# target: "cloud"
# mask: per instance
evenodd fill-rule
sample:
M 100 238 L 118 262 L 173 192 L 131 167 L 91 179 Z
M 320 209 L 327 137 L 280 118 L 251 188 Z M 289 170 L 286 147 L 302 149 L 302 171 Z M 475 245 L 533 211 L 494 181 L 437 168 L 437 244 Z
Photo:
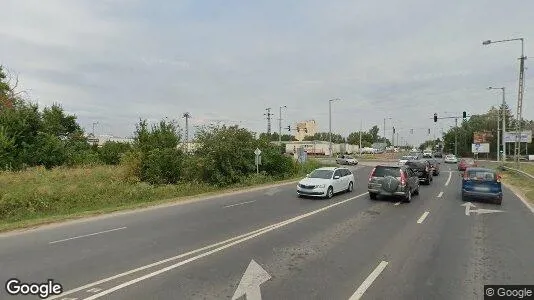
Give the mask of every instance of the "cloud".
M 328 130 L 328 99 L 338 97 L 343 100 L 332 105 L 333 129 L 345 135 L 359 128 L 362 121 L 367 129 L 375 124 L 382 127 L 384 117 L 392 117 L 391 123 L 404 128 L 446 127 L 449 123 L 434 124 L 430 119 L 434 112 L 457 110 L 481 113 L 497 100 L 495 95 L 485 90 L 488 85 L 506 86 L 513 108 L 517 91 L 517 59 L 520 46 L 512 43 L 482 47 L 481 40 L 521 36 L 527 38 L 527 54 L 534 32 L 534 22 L 529 13 L 534 10 L 534 3 L 521 1 L 496 2 L 487 0 L 430 2 L 422 0 L 336 1 L 332 3 L 317 0 L 303 1 L 233 2 L 201 1 L 163 1 L 155 5 L 146 0 L 114 1 L 5 0 L 0 15 L 1 62 L 19 73 L 23 88 L 31 90 L 31 95 L 44 105 L 59 101 L 87 127 L 97 119 L 103 132 L 119 135 L 130 135 L 138 118 L 156 120 L 167 117 L 183 121 L 182 114 L 187 111 L 193 115 L 192 124 L 207 124 L 216 120 L 238 123 L 258 132 L 266 129 L 265 108 L 271 107 L 277 119 L 279 106 L 288 105 L 283 114 L 283 126 L 305 119 L 316 119 L 321 130 Z M 524 113 L 526 118 L 534 119 L 534 109 L 528 100 L 534 77 L 527 71 Z M 413 135 L 401 132 L 411 142 L 420 142 L 428 137 L 421 128 Z

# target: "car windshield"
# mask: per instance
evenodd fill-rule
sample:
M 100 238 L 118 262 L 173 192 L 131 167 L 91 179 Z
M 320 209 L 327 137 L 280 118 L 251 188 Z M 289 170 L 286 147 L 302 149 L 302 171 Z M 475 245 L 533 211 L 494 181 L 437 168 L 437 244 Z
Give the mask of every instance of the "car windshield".
M 311 178 L 315 178 L 328 179 L 332 178 L 333 172 L 332 170 L 315 170 L 307 177 Z
M 467 172 L 467 177 L 472 180 L 473 180 L 494 181 L 496 176 L 495 175 L 493 172 L 484 170 L 472 170 Z

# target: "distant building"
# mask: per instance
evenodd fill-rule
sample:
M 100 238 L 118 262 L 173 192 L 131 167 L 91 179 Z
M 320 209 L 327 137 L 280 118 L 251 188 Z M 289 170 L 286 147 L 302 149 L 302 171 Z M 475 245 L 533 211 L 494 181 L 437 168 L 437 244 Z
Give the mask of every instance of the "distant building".
M 314 136 L 317 132 L 317 124 L 315 120 L 308 120 L 300 122 L 296 123 L 296 127 L 297 133 L 296 131 L 295 138 L 299 141 L 303 141 L 306 136 Z
M 104 143 L 109 142 L 114 142 L 129 143 L 133 143 L 134 139 L 130 138 L 116 137 L 118 136 L 108 135 L 101 135 L 93 136 L 93 134 L 89 134 L 86 136 L 89 143 L 98 145 L 100 148 Z

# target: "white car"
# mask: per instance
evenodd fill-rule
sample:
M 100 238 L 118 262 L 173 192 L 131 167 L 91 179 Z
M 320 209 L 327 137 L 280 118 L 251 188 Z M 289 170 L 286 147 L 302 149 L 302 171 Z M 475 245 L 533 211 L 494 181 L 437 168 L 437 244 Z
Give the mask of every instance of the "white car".
M 457 163 L 458 161 L 457 157 L 454 155 L 446 155 L 444 161 L 446 163 Z
M 406 162 L 410 160 L 412 160 L 415 158 L 411 156 L 403 156 L 403 158 L 402 156 L 398 162 L 398 166 L 406 165 L 405 164 Z
M 308 196 L 332 198 L 334 194 L 342 192 L 352 192 L 354 187 L 355 179 L 354 175 L 348 168 L 338 167 L 323 167 L 315 170 L 309 174 L 297 184 L 297 193 L 299 197 L 304 196 Z

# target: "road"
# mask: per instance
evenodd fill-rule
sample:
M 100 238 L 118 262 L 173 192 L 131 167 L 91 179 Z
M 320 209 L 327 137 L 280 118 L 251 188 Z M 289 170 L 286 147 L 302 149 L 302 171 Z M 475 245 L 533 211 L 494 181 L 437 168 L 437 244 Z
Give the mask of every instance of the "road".
M 483 284 L 534 284 L 534 214 L 510 191 L 506 189 L 502 206 L 476 202 L 467 215 L 459 194 L 460 174 L 444 164 L 441 174 L 428 186 L 422 185 L 420 195 L 414 196 L 411 203 L 401 203 L 389 199 L 370 200 L 366 192 L 367 177 L 372 167 L 362 166 L 353 167 L 357 182 L 353 193 L 337 195 L 331 200 L 300 199 L 296 197 L 294 184 L 190 203 L 90 219 L 18 233 L 0 235 L 0 279 L 3 283 L 14 277 L 26 282 L 42 282 L 52 278 L 63 285 L 64 293 L 52 299 L 228 299 L 246 292 L 249 300 L 260 299 L 360 299 L 423 299 L 483 299 Z M 3 287 L 0 299 L 11 299 Z M 16 299 L 38 299 L 29 297 Z

